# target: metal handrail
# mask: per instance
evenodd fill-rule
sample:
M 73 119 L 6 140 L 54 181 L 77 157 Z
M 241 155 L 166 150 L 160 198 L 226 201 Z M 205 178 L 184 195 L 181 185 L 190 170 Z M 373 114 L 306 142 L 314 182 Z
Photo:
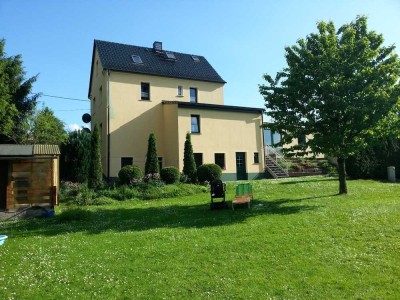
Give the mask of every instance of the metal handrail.
M 287 175 L 288 175 L 288 161 L 286 160 L 285 159 L 281 151 L 281 148 L 277 148 L 267 145 L 265 147 L 265 155 L 273 159 L 278 166 L 283 170 L 284 170 Z M 282 162 L 284 163 L 285 167 L 282 166 L 281 163 L 278 162 L 278 159 Z

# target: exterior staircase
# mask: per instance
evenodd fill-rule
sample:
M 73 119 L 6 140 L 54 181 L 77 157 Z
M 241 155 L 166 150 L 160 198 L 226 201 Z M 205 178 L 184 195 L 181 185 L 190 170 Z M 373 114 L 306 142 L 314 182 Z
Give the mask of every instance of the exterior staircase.
M 278 164 L 274 158 L 270 156 L 266 156 L 265 159 L 265 163 L 266 169 L 270 175 L 274 178 L 285 178 L 289 177 L 288 171 L 283 168 Z

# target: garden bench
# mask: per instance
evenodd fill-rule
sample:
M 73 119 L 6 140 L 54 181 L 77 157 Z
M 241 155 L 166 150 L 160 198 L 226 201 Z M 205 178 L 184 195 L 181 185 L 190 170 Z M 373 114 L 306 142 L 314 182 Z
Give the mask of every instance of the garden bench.
M 234 210 L 234 205 L 237 204 L 248 204 L 248 208 L 250 208 L 250 203 L 253 198 L 253 196 L 252 185 L 249 183 L 241 183 L 243 184 L 238 184 L 236 187 L 236 194 L 235 198 L 232 202 L 232 210 Z

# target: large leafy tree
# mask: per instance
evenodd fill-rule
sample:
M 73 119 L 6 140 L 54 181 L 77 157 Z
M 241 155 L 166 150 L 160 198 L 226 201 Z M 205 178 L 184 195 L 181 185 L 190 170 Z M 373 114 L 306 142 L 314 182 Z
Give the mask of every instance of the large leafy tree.
M 55 116 L 53 111 L 47 107 L 44 107 L 43 109 L 37 112 L 33 118 L 32 123 L 32 130 L 31 132 L 33 143 L 40 144 L 54 144 L 59 145 L 67 139 L 67 134 L 64 128 L 64 123 Z
M 312 33 L 304 39 L 299 39 L 296 45 L 284 48 L 287 66 L 273 78 L 267 74 L 263 75 L 268 84 L 260 85 L 260 93 L 264 96 L 268 115 L 275 121 L 270 127 L 283 133 L 281 144 L 291 143 L 294 138 L 306 135 L 310 137 L 304 144 L 291 147 L 290 151 L 322 153 L 330 157 L 336 157 L 338 161 L 339 181 L 339 194 L 347 194 L 345 159 L 367 145 L 371 138 L 391 127 L 387 117 L 396 117 L 400 93 L 399 79 L 400 71 L 399 57 L 394 53 L 395 45 L 383 46 L 383 36 L 367 29 L 367 17 L 359 16 L 352 23 L 343 25 L 337 30 L 332 22 L 321 22 L 317 23 L 318 33 Z
M 23 143 L 27 141 L 28 136 L 29 120 L 35 110 L 39 94 L 31 94 L 32 87 L 37 78 L 37 75 L 25 80 L 25 72 L 23 68 L 23 63 L 20 55 L 12 56 L 7 57 L 4 50 L 5 44 L 5 40 L 0 40 L 0 143 Z

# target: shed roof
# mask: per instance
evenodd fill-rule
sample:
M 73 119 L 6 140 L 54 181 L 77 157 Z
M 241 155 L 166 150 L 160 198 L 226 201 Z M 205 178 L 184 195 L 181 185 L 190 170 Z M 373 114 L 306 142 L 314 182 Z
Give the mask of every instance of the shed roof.
M 28 157 L 42 155 L 60 155 L 60 151 L 58 145 L 22 145 L 6 144 L 2 144 L 0 147 L 0 157 Z

